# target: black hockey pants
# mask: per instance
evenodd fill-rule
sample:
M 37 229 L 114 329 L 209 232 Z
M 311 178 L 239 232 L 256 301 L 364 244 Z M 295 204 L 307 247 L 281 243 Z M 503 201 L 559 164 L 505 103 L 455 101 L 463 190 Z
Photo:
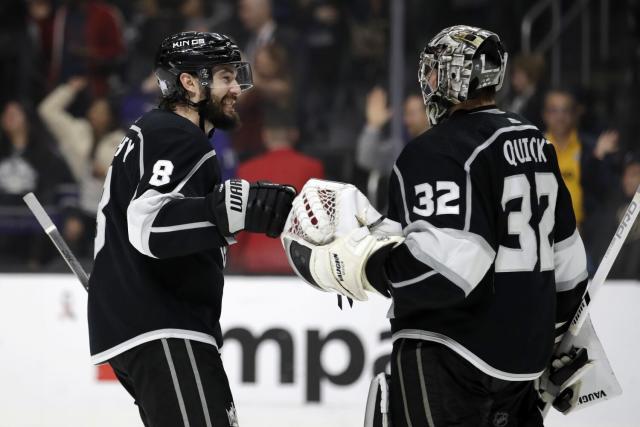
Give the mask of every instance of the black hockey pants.
M 538 397 L 532 381 L 504 381 L 485 374 L 450 349 L 441 344 L 425 341 L 406 339 L 400 339 L 394 343 L 391 362 L 390 407 L 393 427 L 517 427 L 538 427 L 543 425 L 542 416 L 536 404 Z
M 167 339 L 163 338 L 139 345 L 109 360 L 119 381 L 135 400 L 145 427 L 212 427 L 238 427 L 236 412 L 228 381 L 217 348 L 211 345 L 184 339 Z

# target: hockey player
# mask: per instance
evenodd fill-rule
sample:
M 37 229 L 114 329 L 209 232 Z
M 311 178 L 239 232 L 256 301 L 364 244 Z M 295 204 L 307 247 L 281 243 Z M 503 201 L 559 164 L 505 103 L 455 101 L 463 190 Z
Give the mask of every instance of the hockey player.
M 393 348 L 391 360 L 390 405 L 392 426 L 542 426 L 542 416 L 536 405 L 538 397 L 534 384 L 550 362 L 554 344 L 559 342 L 585 290 L 587 278 L 585 249 L 577 230 L 570 196 L 560 174 L 554 149 L 537 128 L 521 116 L 497 109 L 493 100 L 504 79 L 507 54 L 497 34 L 470 26 L 455 26 L 443 30 L 428 43 L 420 57 L 419 80 L 432 129 L 412 140 L 396 161 L 390 181 L 389 218 L 401 224 L 402 236 L 376 234 L 374 222 L 337 237 L 331 243 L 315 246 L 284 238 L 291 263 L 305 280 L 325 290 L 336 290 L 352 298 L 365 299 L 364 290 L 392 296 L 392 305 L 389 314 L 393 335 Z
M 134 398 L 145 426 L 238 426 L 237 417 L 229 385 L 219 354 L 222 338 L 219 321 L 223 291 L 223 270 L 227 245 L 234 243 L 234 235 L 243 230 L 277 237 L 281 231 L 295 193 L 292 187 L 268 183 L 251 183 L 241 180 L 221 181 L 216 155 L 206 136 L 216 128 L 231 129 L 239 122 L 234 105 L 240 93 L 252 86 L 250 65 L 241 61 L 239 49 L 228 37 L 213 33 L 185 32 L 170 36 L 163 41 L 156 55 L 155 71 L 163 96 L 160 107 L 145 114 L 132 125 L 117 150 L 107 174 L 98 213 L 94 268 L 90 278 L 88 310 L 91 354 L 93 364 L 109 363 L 123 386 Z

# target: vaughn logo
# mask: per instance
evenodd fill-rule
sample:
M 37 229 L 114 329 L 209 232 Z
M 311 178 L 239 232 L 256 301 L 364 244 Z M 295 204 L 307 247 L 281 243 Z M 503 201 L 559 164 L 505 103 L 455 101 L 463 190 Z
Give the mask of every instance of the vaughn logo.
M 604 390 L 600 390 L 592 393 L 589 393 L 585 395 L 579 397 L 578 402 L 579 404 L 583 404 L 597 400 L 607 397 L 607 396 Z
M 333 257 L 335 269 L 335 275 L 337 279 L 341 282 L 345 281 L 344 280 L 344 264 L 336 253 L 331 254 Z

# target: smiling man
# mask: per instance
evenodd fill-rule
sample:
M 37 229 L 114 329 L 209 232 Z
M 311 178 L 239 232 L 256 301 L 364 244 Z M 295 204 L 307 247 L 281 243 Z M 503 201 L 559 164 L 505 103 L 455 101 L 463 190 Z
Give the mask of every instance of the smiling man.
M 218 351 L 222 343 L 220 318 L 226 248 L 240 231 L 263 233 L 273 238 L 280 235 L 296 192 L 290 186 L 240 180 L 221 181 L 216 155 L 208 143 L 207 135 L 217 129 L 231 129 L 239 124 L 235 104 L 242 92 L 252 87 L 250 65 L 241 61 L 239 49 L 228 37 L 214 33 L 184 32 L 169 37 L 163 41 L 156 56 L 155 71 L 163 97 L 159 107 L 145 114 L 132 125 L 116 151 L 106 176 L 102 198 L 98 208 L 94 269 L 90 279 L 88 315 L 92 361 L 96 364 L 109 363 L 123 386 L 134 398 L 145 426 L 238 426 L 237 416 L 228 382 Z

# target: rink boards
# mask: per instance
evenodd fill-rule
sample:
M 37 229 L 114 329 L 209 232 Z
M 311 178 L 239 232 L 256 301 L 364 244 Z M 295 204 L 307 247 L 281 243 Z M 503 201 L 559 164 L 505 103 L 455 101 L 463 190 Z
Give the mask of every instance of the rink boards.
M 222 355 L 233 390 L 241 427 L 289 426 L 304 427 L 335 426 L 360 426 L 369 382 L 374 372 L 387 365 L 391 344 L 386 317 L 389 301 L 375 296 L 369 301 L 339 310 L 335 295 L 318 292 L 292 277 L 230 277 L 225 288 L 222 322 L 225 339 Z M 89 362 L 86 316 L 86 293 L 72 275 L 0 275 L 0 427 L 43 426 L 141 426 L 131 398 L 113 379 L 108 370 L 94 367 Z M 554 413 L 548 420 L 548 426 L 639 426 L 634 404 L 640 401 L 640 371 L 637 360 L 640 349 L 637 328 L 640 323 L 640 284 L 633 282 L 612 282 L 604 287 L 593 307 L 594 323 L 624 390 L 623 396 L 566 417 Z

